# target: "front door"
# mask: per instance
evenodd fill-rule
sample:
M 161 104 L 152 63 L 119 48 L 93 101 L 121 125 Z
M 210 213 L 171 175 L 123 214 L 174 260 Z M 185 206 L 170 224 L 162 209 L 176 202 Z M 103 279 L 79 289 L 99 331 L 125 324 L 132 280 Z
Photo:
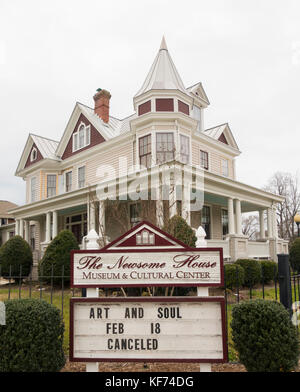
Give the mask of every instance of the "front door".
M 72 232 L 76 238 L 79 244 L 80 242 L 81 244 L 82 237 L 81 228 L 81 224 L 74 224 L 76 225 L 72 225 L 71 228 Z

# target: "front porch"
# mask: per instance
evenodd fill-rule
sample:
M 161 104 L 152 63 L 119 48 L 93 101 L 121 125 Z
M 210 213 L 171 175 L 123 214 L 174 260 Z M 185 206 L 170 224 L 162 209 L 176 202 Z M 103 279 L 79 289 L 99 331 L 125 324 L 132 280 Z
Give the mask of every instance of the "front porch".
M 16 225 L 16 233 L 30 243 L 35 253 L 35 267 L 52 239 L 62 230 L 68 229 L 73 232 L 82 248 L 84 244 L 84 238 L 90 229 L 96 229 L 104 245 L 118 237 L 140 221 L 146 220 L 161 228 L 168 219 L 177 214 L 181 215 L 195 230 L 201 225 L 204 228 L 209 247 L 219 247 L 223 248 L 225 262 L 233 262 L 239 258 L 277 259 L 277 253 L 288 253 L 288 242 L 278 238 L 276 218 L 276 203 L 283 201 L 280 197 L 224 177 L 187 166 L 179 165 L 175 163 L 166 169 L 156 166 L 154 171 L 144 170 L 140 171 L 134 190 L 139 189 L 137 194 L 143 194 L 145 200 L 141 200 L 141 196 L 133 199 L 128 189 L 133 182 L 127 175 L 116 180 L 110 189 L 120 191 L 115 201 L 111 200 L 109 192 L 105 194 L 105 198 L 99 197 L 99 186 L 93 186 L 59 195 L 15 209 Z M 253 241 L 243 234 L 242 225 L 242 214 L 257 213 L 259 217 L 259 240 Z M 192 193 L 200 195 L 201 201 L 196 209 L 194 207 Z M 105 184 L 101 183 L 101 190 L 111 187 L 109 182 Z M 169 187 L 166 193 L 164 186 Z

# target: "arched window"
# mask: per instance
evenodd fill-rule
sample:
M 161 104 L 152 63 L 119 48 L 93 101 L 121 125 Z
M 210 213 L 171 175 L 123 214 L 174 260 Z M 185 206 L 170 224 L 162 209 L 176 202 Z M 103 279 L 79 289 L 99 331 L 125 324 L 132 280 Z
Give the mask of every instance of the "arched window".
M 36 160 L 37 158 L 37 149 L 34 147 L 31 152 L 31 154 L 30 161 L 32 162 Z
M 73 152 L 83 148 L 89 145 L 91 136 L 90 135 L 90 125 L 87 126 L 83 123 L 81 123 L 75 133 L 73 133 Z

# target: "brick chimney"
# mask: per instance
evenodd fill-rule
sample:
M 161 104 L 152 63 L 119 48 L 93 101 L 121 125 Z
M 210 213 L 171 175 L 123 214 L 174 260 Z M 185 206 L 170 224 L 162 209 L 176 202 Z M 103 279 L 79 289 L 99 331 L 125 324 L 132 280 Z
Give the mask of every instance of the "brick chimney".
M 95 103 L 94 112 L 106 123 L 110 122 L 109 121 L 109 103 L 111 96 L 111 95 L 107 90 L 101 89 L 97 89 L 97 93 L 93 96 Z

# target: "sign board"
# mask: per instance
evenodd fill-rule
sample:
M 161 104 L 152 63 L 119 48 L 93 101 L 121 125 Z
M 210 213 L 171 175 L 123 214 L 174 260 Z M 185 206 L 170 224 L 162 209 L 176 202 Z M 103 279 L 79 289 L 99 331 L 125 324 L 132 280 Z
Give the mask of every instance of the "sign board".
M 222 248 L 190 248 L 148 223 L 143 222 L 101 250 L 71 251 L 71 287 L 83 287 L 87 288 L 98 287 L 120 287 L 179 286 L 220 286 L 224 285 L 223 268 L 223 255 Z
M 133 297 L 111 298 L 105 297 L 103 298 L 72 298 L 70 305 L 70 360 L 82 362 L 174 362 L 186 362 L 213 363 L 227 361 L 227 354 L 224 297 Z

